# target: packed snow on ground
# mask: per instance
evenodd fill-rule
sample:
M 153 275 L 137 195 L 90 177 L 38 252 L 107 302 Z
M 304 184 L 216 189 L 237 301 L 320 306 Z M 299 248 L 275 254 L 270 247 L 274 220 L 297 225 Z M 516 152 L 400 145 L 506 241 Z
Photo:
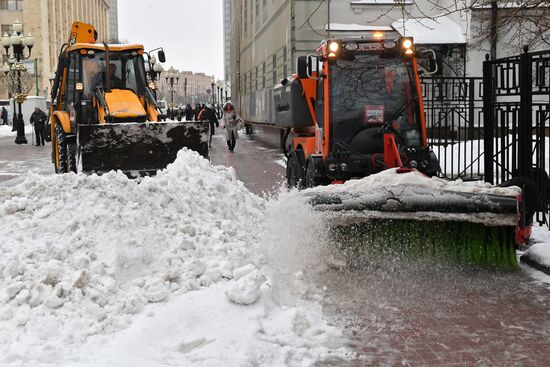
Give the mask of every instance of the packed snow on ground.
M 145 366 L 310 366 L 326 358 L 349 358 L 340 331 L 325 321 L 320 305 L 323 289 L 309 289 L 303 280 L 311 269 L 312 253 L 305 250 L 303 238 L 315 239 L 315 224 L 298 231 L 299 219 L 308 210 L 305 205 L 293 205 L 295 212 L 289 211 L 288 196 L 267 202 L 251 193 L 238 181 L 232 168 L 215 167 L 194 152 L 182 150 L 174 164 L 156 176 L 136 182 L 115 171 L 102 176 L 75 175 L 49 176 L 29 174 L 21 184 L 0 190 L 0 366 L 118 366 L 122 365 Z
M 5 137 L 16 136 L 16 132 L 12 132 L 12 126 L 6 125 L 0 125 L 0 137 Z
M 314 192 L 325 192 L 359 194 L 375 193 L 376 189 L 394 187 L 412 187 L 443 191 L 471 193 L 488 194 L 514 197 L 521 193 L 521 188 L 515 187 L 501 188 L 482 181 L 477 181 L 465 182 L 459 179 L 454 181 L 445 180 L 437 177 L 430 178 L 418 171 L 413 171 L 405 173 L 398 173 L 398 169 L 394 168 L 357 180 L 350 180 L 343 184 L 335 187 L 319 187 L 312 190 Z

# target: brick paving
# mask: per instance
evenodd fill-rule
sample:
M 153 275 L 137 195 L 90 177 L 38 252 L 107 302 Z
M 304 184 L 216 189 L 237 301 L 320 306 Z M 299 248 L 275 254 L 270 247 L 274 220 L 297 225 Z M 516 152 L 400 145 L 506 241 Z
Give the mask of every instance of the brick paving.
M 18 145 L 14 143 L 15 137 L 0 137 L 0 184 L 7 184 L 8 181 L 28 172 L 32 170 L 37 173 L 42 174 L 51 174 L 55 171 L 51 162 L 51 146 L 47 142 L 45 146 L 36 147 L 31 144 L 31 135 L 29 132 L 27 135 L 28 144 L 24 145 Z
M 360 354 L 356 366 L 400 365 L 405 366 L 550 366 L 550 290 L 521 272 L 517 274 L 471 273 L 433 267 L 435 269 L 422 269 L 422 274 L 406 269 L 396 273 L 394 268 L 372 274 L 361 274 L 354 272 L 346 274 L 328 274 L 324 283 L 328 289 L 325 305 L 325 312 L 334 317 L 336 323 L 343 326 L 351 340 L 351 347 Z

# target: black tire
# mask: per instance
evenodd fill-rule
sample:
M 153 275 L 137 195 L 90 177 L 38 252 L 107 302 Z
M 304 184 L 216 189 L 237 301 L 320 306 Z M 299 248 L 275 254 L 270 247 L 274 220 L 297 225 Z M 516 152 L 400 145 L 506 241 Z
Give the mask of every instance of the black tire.
M 323 185 L 324 181 L 323 178 L 323 174 L 320 170 L 320 165 L 318 161 L 312 157 L 308 157 L 305 178 L 305 188 L 311 188 Z
M 76 142 L 71 142 L 67 144 L 68 160 L 68 168 L 69 172 L 77 173 L 78 172 L 77 165 L 77 146 Z
M 287 162 L 287 184 L 290 189 L 296 188 L 300 190 L 305 187 L 305 181 L 303 165 L 300 161 L 300 152 L 294 151 L 296 150 L 291 150 L 288 157 Z
M 64 132 L 61 126 L 57 124 L 55 132 L 56 132 L 57 146 L 59 160 L 59 164 L 56 168 L 56 173 L 61 174 L 68 172 L 68 153 L 66 137 Z

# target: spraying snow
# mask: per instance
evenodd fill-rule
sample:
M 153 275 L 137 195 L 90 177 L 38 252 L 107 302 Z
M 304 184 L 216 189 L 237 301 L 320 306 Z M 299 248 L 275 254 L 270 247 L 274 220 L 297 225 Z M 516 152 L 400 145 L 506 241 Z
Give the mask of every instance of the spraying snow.
M 221 365 L 228 361 L 234 364 L 308 366 L 333 353 L 346 355 L 339 342 L 341 334 L 325 322 L 319 308 L 302 302 L 284 306 L 271 297 L 271 284 L 278 281 L 258 269 L 269 265 L 263 253 L 266 247 L 279 243 L 260 242 L 259 224 L 270 221 L 265 201 L 249 192 L 237 179 L 233 168 L 215 167 L 197 154 L 184 149 L 173 164 L 156 176 L 136 183 L 121 173 L 111 172 L 103 176 L 84 175 L 42 176 L 30 173 L 22 183 L 0 192 L 0 340 L 0 364 L 61 365 L 85 365 L 104 366 L 130 361 L 135 365 L 170 365 L 176 360 L 185 365 Z

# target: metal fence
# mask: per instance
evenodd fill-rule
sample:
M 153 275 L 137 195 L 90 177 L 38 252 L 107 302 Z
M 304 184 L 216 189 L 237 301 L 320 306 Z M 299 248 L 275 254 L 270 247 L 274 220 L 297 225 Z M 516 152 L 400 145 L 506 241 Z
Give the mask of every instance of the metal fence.
M 447 179 L 482 180 L 497 185 L 516 177 L 528 177 L 537 183 L 540 199 L 536 220 L 540 223 L 549 225 L 548 216 L 550 209 L 550 187 L 548 178 L 550 149 L 550 51 L 526 53 L 513 57 L 484 61 L 483 78 L 423 78 L 422 84 L 429 141 L 442 166 L 441 176 Z
M 550 50 L 541 52 L 525 53 L 514 57 L 485 61 L 483 69 L 484 77 L 484 141 L 486 181 L 495 184 L 501 183 L 513 177 L 528 177 L 536 182 L 540 197 L 540 202 L 537 221 L 548 225 L 549 201 L 549 182 L 548 177 L 550 149 L 548 142 L 550 123 Z
M 482 78 L 453 77 L 451 78 L 423 78 L 422 83 L 423 98 L 425 105 L 426 122 L 429 142 L 440 161 L 442 169 L 442 177 L 448 179 L 478 180 L 483 179 L 483 161 L 478 157 L 483 147 L 482 137 L 483 117 Z

